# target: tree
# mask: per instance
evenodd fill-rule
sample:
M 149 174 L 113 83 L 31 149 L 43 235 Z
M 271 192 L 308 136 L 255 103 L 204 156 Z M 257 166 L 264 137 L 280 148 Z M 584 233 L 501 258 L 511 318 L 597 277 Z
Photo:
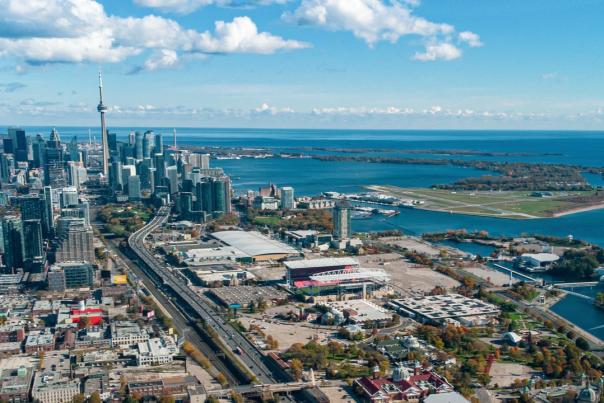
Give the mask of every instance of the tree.
M 102 400 L 98 391 L 96 391 L 92 393 L 89 399 L 89 403 L 102 403 Z
M 81 393 L 76 395 L 72 398 L 72 403 L 85 403 L 86 401 L 86 397 L 82 394 Z
M 344 349 L 341 343 L 340 343 L 336 341 L 330 341 L 327 346 L 331 355 L 332 355 L 332 358 L 335 358 L 335 356 L 342 354 Z
M 295 358 L 291 360 L 290 364 L 290 368 L 294 377 L 295 381 L 299 381 L 302 379 L 303 367 L 302 361 L 299 359 Z
M 224 374 L 222 373 L 218 373 L 215 379 L 224 387 L 228 385 L 228 382 Z
M 235 403 L 244 403 L 244 399 L 242 395 L 241 394 L 234 391 L 231 391 L 230 396 L 232 402 Z
M 78 323 L 78 328 L 83 329 L 88 328 L 90 323 L 90 321 L 88 317 L 84 316 L 85 317 L 81 317 Z
M 160 403 L 175 403 L 175 398 L 168 394 L 164 395 L 160 398 Z
M 586 339 L 585 339 L 582 337 L 578 337 L 575 341 L 575 345 L 582 350 L 587 351 L 590 349 L 590 346 Z

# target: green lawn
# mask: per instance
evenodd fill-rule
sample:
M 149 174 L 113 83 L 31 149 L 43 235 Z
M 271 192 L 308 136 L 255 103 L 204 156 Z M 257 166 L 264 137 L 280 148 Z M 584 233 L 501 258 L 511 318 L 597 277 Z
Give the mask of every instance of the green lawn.
M 254 219 L 254 223 L 258 225 L 267 225 L 272 226 L 281 224 L 282 218 L 278 216 L 256 216 Z
M 585 207 L 598 203 L 598 199 L 589 199 L 595 193 L 591 191 L 563 192 L 550 192 L 552 196 L 540 197 L 532 196 L 532 192 L 526 191 L 453 191 L 441 189 L 417 188 L 404 188 L 393 186 L 369 186 L 368 188 L 398 197 L 404 200 L 411 199 L 424 201 L 417 208 L 455 213 L 519 219 L 550 217 L 554 214 L 577 208 Z M 578 203 L 569 199 L 578 196 L 587 197 L 589 200 Z

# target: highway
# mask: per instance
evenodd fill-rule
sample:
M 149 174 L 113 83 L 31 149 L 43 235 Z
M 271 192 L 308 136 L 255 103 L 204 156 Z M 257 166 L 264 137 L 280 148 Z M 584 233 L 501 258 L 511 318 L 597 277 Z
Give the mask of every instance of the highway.
M 194 328 L 190 326 L 190 320 L 176 306 L 157 286 L 154 280 L 137 264 L 130 259 L 119 247 L 118 243 L 114 240 L 106 240 L 105 245 L 115 256 L 121 264 L 127 267 L 131 270 L 158 302 L 171 316 L 175 327 L 185 338 L 206 356 L 214 368 L 225 376 L 229 384 L 233 386 L 239 385 L 240 381 L 229 369 L 208 343 L 203 340 Z M 98 212 L 98 208 L 91 209 L 92 216 L 96 218 Z M 114 259 L 108 259 L 111 263 Z
M 146 288 L 155 298 L 161 306 L 167 310 L 172 318 L 175 327 L 185 338 L 205 355 L 213 366 L 226 377 L 230 385 L 239 385 L 240 381 L 236 376 L 232 374 L 221 359 L 216 354 L 212 347 L 202 340 L 195 329 L 189 325 L 189 321 L 185 316 L 174 304 L 171 300 L 158 289 L 152 279 L 146 275 L 146 273 L 133 262 L 111 241 L 106 243 L 109 250 L 119 257 L 124 264 L 141 280 Z
M 256 377 L 261 384 L 269 384 L 278 382 L 276 378 L 264 362 L 264 354 L 246 338 L 238 332 L 225 320 L 210 308 L 209 304 L 188 287 L 183 278 L 173 273 L 146 248 L 144 242 L 147 236 L 166 222 L 170 215 L 170 206 L 162 206 L 156 216 L 145 226 L 128 238 L 128 244 L 132 251 L 162 280 L 163 285 L 171 287 L 178 295 L 195 313 L 200 318 L 217 333 L 225 345 L 229 346 L 233 351 L 238 350 L 242 352 L 238 357 Z

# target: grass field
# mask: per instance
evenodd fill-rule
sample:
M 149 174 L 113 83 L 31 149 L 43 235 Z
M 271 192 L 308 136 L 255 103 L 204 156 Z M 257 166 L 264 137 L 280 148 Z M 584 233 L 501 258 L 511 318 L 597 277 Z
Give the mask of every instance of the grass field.
M 574 192 L 551 192 L 551 196 L 539 197 L 532 196 L 529 191 L 454 191 L 438 189 L 418 188 L 402 188 L 394 186 L 367 186 L 372 190 L 395 196 L 404 200 L 410 199 L 424 201 L 416 208 L 453 213 L 519 219 L 528 219 L 552 217 L 565 214 L 604 207 L 602 201 L 594 198 L 593 201 L 577 202 L 571 198 L 578 196 L 592 196 L 596 193 L 590 191 Z
M 258 225 L 278 225 L 282 220 L 282 218 L 278 216 L 256 216 L 254 219 L 254 223 Z

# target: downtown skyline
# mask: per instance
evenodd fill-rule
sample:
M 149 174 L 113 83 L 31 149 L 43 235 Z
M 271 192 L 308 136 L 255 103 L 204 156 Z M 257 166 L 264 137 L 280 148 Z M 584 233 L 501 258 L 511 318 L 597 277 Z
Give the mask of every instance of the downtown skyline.
M 0 18 L 0 125 L 55 125 L 98 126 L 96 79 L 99 69 L 103 70 L 108 127 L 117 126 L 355 128 L 420 129 L 604 129 L 604 84 L 600 76 L 604 63 L 598 48 L 598 18 L 604 6 L 593 0 L 571 5 L 570 1 L 526 4 L 513 0 L 504 5 L 463 2 L 355 0 L 248 1 L 178 0 L 128 0 L 124 1 L 58 0 L 24 1 L 0 0 L 4 12 Z

